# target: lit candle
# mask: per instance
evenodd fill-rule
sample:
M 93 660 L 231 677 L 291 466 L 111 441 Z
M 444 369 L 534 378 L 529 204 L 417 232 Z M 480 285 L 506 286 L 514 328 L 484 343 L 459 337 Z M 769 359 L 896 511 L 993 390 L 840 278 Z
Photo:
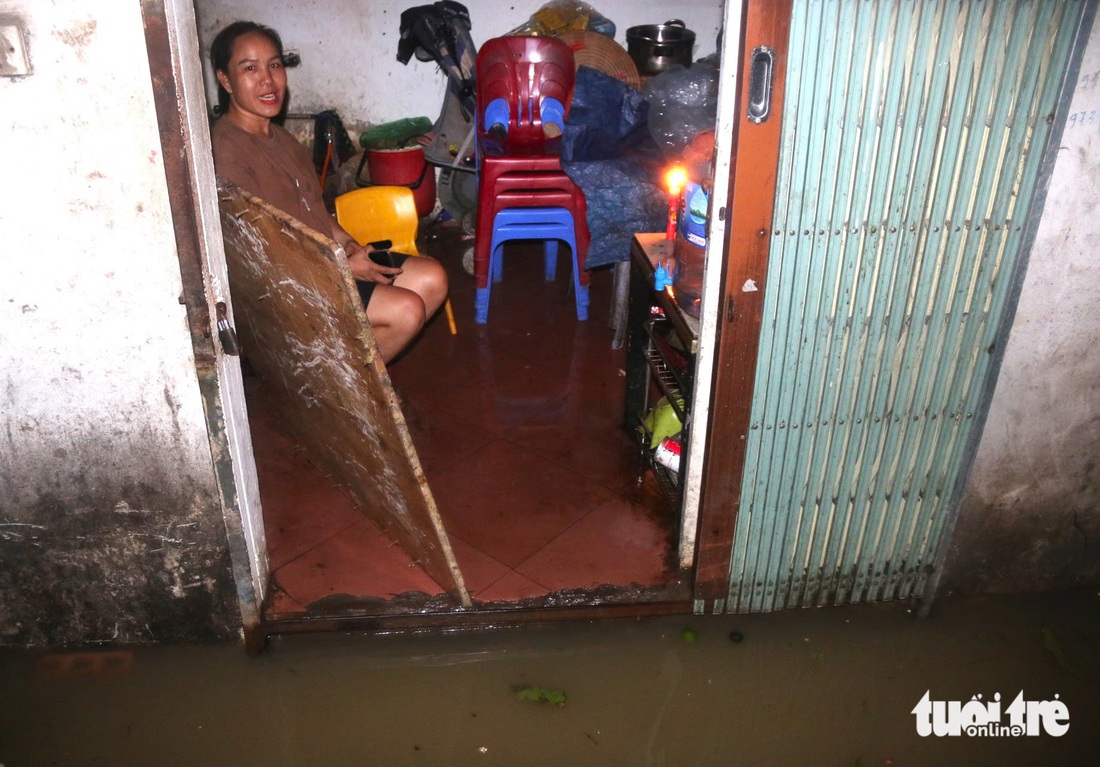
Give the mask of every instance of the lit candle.
M 666 240 L 674 240 L 676 228 L 680 194 L 686 179 L 686 172 L 681 166 L 675 166 L 667 172 L 665 179 L 668 190 L 669 209 L 666 230 Z

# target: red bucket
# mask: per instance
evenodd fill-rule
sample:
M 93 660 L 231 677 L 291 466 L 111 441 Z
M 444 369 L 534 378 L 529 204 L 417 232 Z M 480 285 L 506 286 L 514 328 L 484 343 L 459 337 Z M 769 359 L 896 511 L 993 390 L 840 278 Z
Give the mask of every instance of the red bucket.
M 412 189 L 418 216 L 423 217 L 431 213 L 436 203 L 436 187 L 435 168 L 426 161 L 422 147 L 407 147 L 398 149 L 367 149 L 365 152 L 371 185 L 406 186 Z

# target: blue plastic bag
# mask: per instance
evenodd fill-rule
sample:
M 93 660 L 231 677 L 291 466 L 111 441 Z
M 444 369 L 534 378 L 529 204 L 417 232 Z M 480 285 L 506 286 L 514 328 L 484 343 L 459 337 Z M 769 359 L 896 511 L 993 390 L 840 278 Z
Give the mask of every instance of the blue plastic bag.
M 585 193 L 591 242 L 586 259 L 587 267 L 592 268 L 630 259 L 630 240 L 638 232 L 663 231 L 667 215 L 667 197 L 661 186 L 662 166 L 654 159 L 661 157 L 647 127 L 648 104 L 638 91 L 595 69 L 583 66 L 578 68 L 573 101 L 563 136 L 562 164 L 564 170 Z

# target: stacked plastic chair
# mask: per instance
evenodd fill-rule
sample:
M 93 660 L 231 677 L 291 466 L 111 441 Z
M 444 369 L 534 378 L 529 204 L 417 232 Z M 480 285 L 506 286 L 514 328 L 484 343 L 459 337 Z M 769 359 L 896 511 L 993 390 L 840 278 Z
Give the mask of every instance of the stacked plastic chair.
M 587 320 L 589 298 L 585 256 L 589 243 L 584 194 L 562 170 L 560 128 L 572 100 L 575 70 L 572 52 L 568 45 L 554 37 L 507 36 L 488 40 L 478 52 L 476 68 L 477 90 L 478 206 L 474 258 L 476 285 L 476 322 L 487 322 L 492 281 L 500 279 L 503 244 L 509 240 L 534 239 L 545 240 L 546 279 L 554 279 L 558 241 L 566 242 L 572 250 L 573 278 L 578 320 Z

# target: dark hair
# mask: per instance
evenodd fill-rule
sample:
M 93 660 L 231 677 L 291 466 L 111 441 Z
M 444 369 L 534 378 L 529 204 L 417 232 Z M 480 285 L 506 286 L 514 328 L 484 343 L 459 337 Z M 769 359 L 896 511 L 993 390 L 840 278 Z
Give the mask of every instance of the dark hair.
M 213 41 L 210 48 L 210 59 L 215 74 L 220 71 L 228 74 L 228 70 L 234 44 L 237 38 L 252 32 L 259 32 L 268 38 L 274 45 L 280 58 L 284 56 L 283 44 L 280 35 L 274 29 L 258 23 L 249 21 L 237 21 L 230 24 L 220 31 Z M 218 104 L 214 111 L 218 114 L 225 114 L 230 102 L 230 95 L 218 81 L 217 86 Z

